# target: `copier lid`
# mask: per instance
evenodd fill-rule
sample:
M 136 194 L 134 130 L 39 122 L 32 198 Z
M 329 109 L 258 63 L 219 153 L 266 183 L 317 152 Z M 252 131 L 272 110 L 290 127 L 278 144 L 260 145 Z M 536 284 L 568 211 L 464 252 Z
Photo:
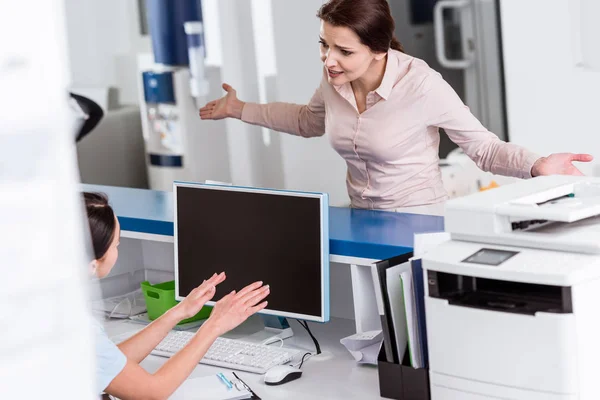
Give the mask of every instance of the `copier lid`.
M 557 176 L 539 177 L 525 180 L 468 196 L 451 200 L 446 204 L 445 221 L 446 231 L 450 233 L 453 239 L 557 250 L 600 254 L 600 178 Z
M 468 210 L 488 212 L 517 219 L 544 219 L 552 221 L 572 222 L 593 216 L 600 215 L 600 178 L 594 178 L 574 176 L 553 175 L 555 176 L 543 176 L 517 182 L 482 192 L 448 201 L 445 212 L 450 213 L 456 210 Z

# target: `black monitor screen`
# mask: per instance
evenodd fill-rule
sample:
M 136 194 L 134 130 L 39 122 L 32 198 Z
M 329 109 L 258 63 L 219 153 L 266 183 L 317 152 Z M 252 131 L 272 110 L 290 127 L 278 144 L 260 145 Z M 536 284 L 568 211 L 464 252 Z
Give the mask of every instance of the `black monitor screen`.
M 192 187 L 177 186 L 176 191 L 176 237 L 179 296 L 184 297 L 193 289 L 216 272 L 226 271 L 227 279 L 219 285 L 213 301 L 217 301 L 224 295 L 259 280 L 271 286 L 266 313 L 276 314 L 280 312 L 318 316 L 322 316 L 322 265 L 323 254 L 321 232 L 321 200 L 317 197 L 304 197 L 285 194 L 233 190 L 225 187 L 213 188 L 204 186 Z

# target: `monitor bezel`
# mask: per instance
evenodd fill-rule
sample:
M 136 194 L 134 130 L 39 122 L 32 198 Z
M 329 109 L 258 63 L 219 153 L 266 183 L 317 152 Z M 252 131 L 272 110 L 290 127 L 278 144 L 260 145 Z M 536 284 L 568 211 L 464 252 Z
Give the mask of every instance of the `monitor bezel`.
M 180 295 L 178 273 L 179 268 L 178 257 L 178 209 L 177 202 L 178 188 L 182 187 L 203 190 L 213 190 L 276 195 L 283 196 L 315 198 L 320 200 L 320 212 L 321 268 L 321 315 L 316 315 L 293 313 L 266 308 L 259 313 L 261 314 L 270 315 L 316 322 L 325 322 L 329 321 L 330 296 L 329 273 L 329 202 L 327 193 L 312 192 L 277 189 L 262 188 L 217 184 L 185 182 L 174 181 L 173 185 L 174 235 L 174 265 L 175 287 L 175 299 L 180 302 L 186 297 Z M 216 301 L 209 301 L 206 305 L 213 306 Z

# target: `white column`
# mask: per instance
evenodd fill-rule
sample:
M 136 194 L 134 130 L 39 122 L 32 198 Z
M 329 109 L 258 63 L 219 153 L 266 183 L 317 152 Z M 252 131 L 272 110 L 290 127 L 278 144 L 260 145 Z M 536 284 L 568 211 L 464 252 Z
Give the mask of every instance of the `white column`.
M 4 284 L 1 295 L 0 328 L 0 386 L 3 397 L 26 399 L 60 398 L 69 399 L 96 399 L 93 362 L 94 352 L 89 316 L 87 262 L 81 198 L 77 193 L 74 118 L 67 105 L 68 70 L 64 0 L 0 0 L 0 36 L 6 39 L 0 47 L 0 169 L 0 254 Z
M 237 90 L 238 96 L 241 100 L 251 102 L 259 102 L 260 96 L 257 82 L 258 76 L 253 31 L 252 10 L 251 1 L 219 0 L 219 21 L 221 30 L 222 72 L 223 81 L 231 85 Z M 266 178 L 259 173 L 261 161 L 260 156 L 264 146 L 262 142 L 261 128 L 232 119 L 227 119 L 226 124 L 228 139 L 229 157 L 232 180 L 235 185 L 263 186 Z

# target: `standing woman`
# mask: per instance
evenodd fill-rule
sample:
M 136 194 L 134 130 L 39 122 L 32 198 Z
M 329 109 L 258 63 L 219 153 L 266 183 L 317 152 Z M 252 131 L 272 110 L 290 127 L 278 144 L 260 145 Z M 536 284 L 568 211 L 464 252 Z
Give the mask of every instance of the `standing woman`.
M 386 0 L 330 0 L 319 9 L 317 15 L 321 20 L 319 40 L 321 59 L 324 65 L 322 80 L 308 105 L 281 103 L 257 104 L 240 101 L 232 87 L 224 83 L 225 96 L 206 104 L 199 112 L 201 119 L 236 118 L 248 123 L 309 138 L 321 136 L 327 131 L 332 146 L 347 162 L 347 189 L 353 207 L 397 211 L 418 211 L 420 206 L 439 205 L 439 211 L 443 210 L 443 203 L 447 198 L 439 167 L 439 128 L 443 128 L 450 138 L 483 170 L 502 175 L 524 178 L 540 175 L 563 174 L 582 175 L 572 161 L 592 161 L 592 155 L 564 153 L 541 157 L 517 145 L 504 142 L 488 130 L 475 118 L 450 86 L 422 60 L 407 55 L 393 34 L 395 25 Z

